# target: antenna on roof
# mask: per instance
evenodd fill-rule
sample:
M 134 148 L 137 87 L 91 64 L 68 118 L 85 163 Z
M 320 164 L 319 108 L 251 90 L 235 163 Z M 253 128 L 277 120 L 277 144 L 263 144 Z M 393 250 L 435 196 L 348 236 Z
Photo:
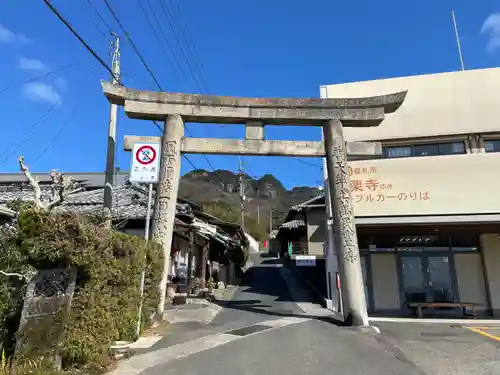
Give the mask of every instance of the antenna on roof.
M 454 28 L 456 39 L 459 56 L 460 59 L 461 69 L 463 71 L 465 70 L 464 65 L 463 57 L 461 47 L 459 35 L 456 21 L 455 12 L 456 11 L 452 10 L 452 17 Z

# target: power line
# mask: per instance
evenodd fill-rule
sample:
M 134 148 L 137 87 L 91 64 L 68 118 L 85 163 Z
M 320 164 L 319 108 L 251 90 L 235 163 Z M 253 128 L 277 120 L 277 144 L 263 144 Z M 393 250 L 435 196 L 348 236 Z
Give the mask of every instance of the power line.
M 82 2 L 80 0 L 79 4 L 82 9 L 83 12 L 87 13 L 87 15 L 87 16 L 92 23 L 98 31 L 106 40 L 108 39 L 106 33 L 107 32 L 102 31 L 100 27 L 91 15 L 86 12 L 86 10 Z
M 50 141 L 46 147 L 34 162 L 35 163 L 37 163 L 46 153 L 53 145 L 65 129 L 70 122 L 70 121 L 75 114 L 84 102 L 82 100 L 78 100 L 77 104 L 74 107 L 67 120 L 63 123 L 58 131 L 55 135 Z M 95 73 L 97 69 L 98 68 L 93 68 L 91 72 L 91 74 Z
M 192 77 L 193 75 L 193 80 L 198 87 L 201 92 L 205 91 L 202 84 L 200 84 L 200 80 L 201 79 L 197 78 L 196 69 L 192 65 L 190 60 L 187 55 L 185 50 L 182 45 L 180 41 L 175 28 L 173 24 L 173 18 L 167 3 L 166 8 L 163 1 L 163 0 L 160 0 L 159 3 L 162 10 L 166 18 L 174 36 L 181 53 L 186 61 L 188 67 L 191 72 Z
M 74 64 L 67 65 L 50 71 L 42 75 L 28 79 L 22 82 L 8 86 L 0 90 L 0 94 L 11 89 L 21 86 L 25 84 L 45 78 L 51 75 L 62 71 L 75 66 L 79 64 L 77 63 L 72 63 Z
M 90 7 L 91 7 L 98 17 L 108 30 L 108 31 L 111 35 L 113 32 L 112 28 L 109 25 L 104 19 L 99 12 L 94 6 L 91 1 L 92 0 L 86 0 Z
M 51 140 L 46 147 L 34 162 L 35 163 L 37 163 L 46 153 L 53 145 L 62 133 L 66 127 L 69 123 L 71 119 L 77 111 L 79 108 L 82 101 L 79 101 L 78 103 L 73 110 L 68 118 L 62 125 L 59 130 Z
M 46 124 L 46 118 L 52 111 L 61 101 L 63 99 L 60 99 L 52 105 L 45 113 L 32 124 L 28 130 L 21 135 L 17 140 L 22 142 L 16 145 L 16 142 L 12 143 L 0 156 L 1 159 L 8 151 L 10 149 L 14 146 L 14 148 L 10 154 L 0 162 L 0 165 L 3 165 L 19 148 L 25 144 L 31 139 L 33 138 L 36 133 L 36 129 L 35 129 L 39 122 L 45 119 Z M 21 141 L 31 130 L 34 130 L 29 137 Z
M 166 34 L 152 6 L 150 0 L 146 0 L 150 11 L 157 24 L 160 31 L 171 53 L 176 65 L 179 72 L 183 77 L 185 82 L 188 82 L 188 78 L 184 69 L 178 58 L 170 42 L 169 38 L 167 38 Z
M 171 66 L 173 65 L 171 61 L 170 57 L 167 53 L 165 48 L 156 30 L 153 25 L 149 16 L 148 15 L 146 10 L 142 4 L 141 0 L 137 0 L 137 2 L 149 25 L 154 34 L 154 35 L 160 46 L 164 55 L 168 62 Z M 159 24 L 158 20 L 155 15 L 153 11 L 152 13 L 155 18 L 159 26 Z M 160 30 L 163 34 L 163 31 L 160 25 Z M 148 3 L 150 7 L 151 7 L 149 0 Z
M 116 21 L 121 30 L 124 34 L 134 50 L 134 51 L 139 58 L 160 91 L 164 91 L 161 85 L 154 74 L 152 70 L 149 66 L 140 52 L 137 46 L 133 41 L 130 35 L 126 30 L 117 15 L 114 11 L 111 5 L 108 0 L 103 0 L 115 21 Z M 214 170 L 213 166 L 205 155 L 202 155 L 207 162 L 210 167 Z M 191 137 L 192 135 L 189 130 L 185 126 L 185 130 Z M 153 121 L 156 126 L 161 130 L 163 129 L 158 125 L 156 121 Z M 188 158 L 184 156 L 186 159 Z
M 160 90 L 160 91 L 164 91 L 161 86 L 151 69 L 140 52 L 138 48 L 131 38 L 129 33 L 125 29 L 123 25 L 117 16 L 110 4 L 108 0 L 103 0 L 111 14 L 113 18 L 120 28 L 124 34 L 134 50 L 134 51 L 139 58 L 151 77 Z
M 184 36 L 185 41 L 190 52 L 193 58 L 194 63 L 199 66 L 197 68 L 204 82 L 205 87 L 208 89 L 208 86 L 204 78 L 205 70 L 204 65 L 197 48 L 196 49 L 196 45 L 189 37 L 190 30 L 187 23 L 182 11 L 177 1 L 172 1 L 175 5 L 176 10 L 179 17 L 178 17 L 181 21 L 185 31 Z M 172 8 L 172 12 L 175 13 L 173 6 Z M 174 19 L 178 19 L 175 16 Z
M 113 71 L 111 69 L 104 61 L 85 41 L 78 33 L 60 13 L 55 6 L 53 6 L 49 0 L 43 0 L 50 9 L 57 17 L 71 32 L 98 61 L 111 75 L 115 78 Z
M 322 166 L 317 165 L 313 163 L 305 161 L 300 159 L 292 158 L 292 160 L 299 162 L 305 165 L 310 166 L 317 168 L 322 169 Z

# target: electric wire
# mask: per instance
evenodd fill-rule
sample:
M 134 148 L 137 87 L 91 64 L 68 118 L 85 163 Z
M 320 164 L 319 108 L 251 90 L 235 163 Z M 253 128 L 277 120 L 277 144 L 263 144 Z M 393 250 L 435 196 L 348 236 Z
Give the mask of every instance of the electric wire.
M 71 25 L 61 14 L 53 4 L 48 0 L 43 0 L 44 2 L 56 16 L 70 31 L 80 42 L 94 57 L 111 75 L 117 82 L 120 82 L 118 78 L 115 75 L 112 70 L 104 61 L 89 45 L 78 33 Z
M 204 65 L 197 48 L 196 45 L 189 36 L 190 32 L 190 29 L 181 9 L 177 1 L 173 0 L 173 4 L 175 4 L 175 10 L 172 5 L 171 10 L 173 13 L 177 13 L 178 17 L 173 16 L 175 20 L 180 19 L 179 26 L 182 22 L 182 26 L 184 27 L 185 33 L 181 32 L 181 34 L 184 34 L 184 39 L 189 51 L 193 58 L 195 64 L 196 64 L 204 84 L 208 91 L 208 86 L 206 83 L 204 75 L 205 75 L 205 69 Z
M 101 27 L 99 26 L 92 16 L 88 13 L 87 13 L 86 9 L 81 1 L 80 0 L 79 4 L 83 12 L 87 14 L 87 17 L 92 23 L 98 31 L 104 38 L 104 39 L 108 40 L 108 37 L 105 31 L 102 31 Z
M 142 63 L 157 86 L 161 90 L 159 91 L 164 91 L 161 86 L 159 82 L 151 69 L 140 52 L 137 46 L 132 39 L 130 35 L 126 30 L 117 15 L 114 11 L 111 5 L 108 0 L 103 0 L 106 6 L 114 19 L 132 47 L 135 53 L 139 58 Z
M 163 28 L 159 19 L 156 15 L 156 13 L 153 8 L 150 0 L 147 0 L 147 4 L 152 15 L 167 45 L 167 46 L 171 53 L 178 71 L 183 78 L 185 82 L 188 82 L 188 77 L 185 72 L 183 67 L 178 58 L 170 42 L 169 38 L 167 38 L 166 34 Z
M 54 144 L 70 122 L 76 113 L 81 107 L 83 105 L 84 101 L 80 100 L 79 99 L 77 103 L 74 107 L 72 111 L 65 122 L 62 124 L 58 131 L 54 136 L 49 142 L 46 147 L 35 160 L 34 163 L 36 163 L 43 158 L 43 157 L 50 149 Z M 94 74 L 96 72 L 97 68 L 93 68 L 93 69 L 90 74 Z
M 57 100 L 51 107 L 30 126 L 30 128 L 19 137 L 17 142 L 15 142 L 8 147 L 1 155 L 0 153 L 0 160 L 13 146 L 14 148 L 11 153 L 0 162 L 0 166 L 4 164 L 8 160 L 12 157 L 17 150 L 25 144 L 31 139 L 33 138 L 36 133 L 36 127 L 41 121 L 45 120 L 45 124 L 46 122 L 47 116 L 51 113 L 56 106 L 60 103 L 62 99 Z M 22 140 L 30 131 L 33 131 L 26 139 Z M 20 141 L 17 145 L 16 143 Z
M 160 91 L 164 91 L 161 85 L 154 74 L 152 70 L 147 63 L 144 58 L 136 44 L 133 41 L 130 35 L 124 27 L 118 16 L 117 16 L 108 0 L 103 0 L 106 5 L 112 16 L 131 45 L 134 51 L 139 58 L 143 65 L 146 69 Z M 214 170 L 216 170 L 211 163 L 205 155 L 203 155 L 204 159 L 206 160 L 208 165 Z M 152 122 L 162 131 L 161 127 L 160 127 L 156 121 Z M 185 127 L 186 132 L 191 136 L 192 136 L 191 132 Z M 186 159 L 187 159 L 187 156 L 183 155 Z
M 48 152 L 55 142 L 63 132 L 69 123 L 73 116 L 77 111 L 80 107 L 81 101 L 79 101 L 77 105 L 74 108 L 70 115 L 67 119 L 62 125 L 59 129 L 58 131 L 45 148 L 34 161 L 35 164 L 40 160 L 42 159 L 44 155 Z
M 173 18 L 170 12 L 170 8 L 168 8 L 168 3 L 166 7 L 163 1 L 161 0 L 159 2 L 162 11 L 166 18 L 173 35 L 174 35 L 177 44 L 185 60 L 193 78 L 193 80 L 200 91 L 202 93 L 207 91 L 200 82 L 199 78 L 198 78 L 196 73 L 196 69 L 192 66 L 191 61 L 187 56 L 186 52 L 181 42 L 177 33 L 176 29 L 173 24 Z
M 3 88 L 4 89 L 0 89 L 0 94 L 11 89 L 21 86 L 25 84 L 39 80 L 47 77 L 58 72 L 60 72 L 67 69 L 75 66 L 79 64 L 77 63 L 73 63 L 71 64 L 57 68 L 46 73 L 42 75 L 31 78 L 19 83 L 14 84 Z
M 172 64 L 164 46 L 161 40 L 148 15 L 141 1 L 142 0 L 137 0 L 137 2 L 150 27 L 153 32 L 154 35 L 159 44 L 164 55 L 168 62 L 169 62 L 171 66 Z
M 100 13 L 95 7 L 92 3 L 91 0 L 86 0 L 90 7 L 91 7 L 98 17 L 108 30 L 108 31 L 111 35 L 113 32 L 112 28 L 109 25 L 104 19 Z

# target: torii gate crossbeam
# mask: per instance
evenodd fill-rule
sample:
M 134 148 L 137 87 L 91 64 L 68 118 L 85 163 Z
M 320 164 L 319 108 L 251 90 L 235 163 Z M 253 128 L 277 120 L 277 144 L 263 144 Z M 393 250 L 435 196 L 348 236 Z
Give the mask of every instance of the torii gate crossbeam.
M 348 173 L 347 155 L 362 157 L 379 154 L 381 150 L 380 144 L 359 142 L 345 143 L 343 133 L 343 127 L 366 127 L 377 126 L 383 121 L 385 114 L 395 112 L 404 102 L 406 91 L 374 97 L 345 99 L 304 99 L 246 98 L 158 92 L 129 89 L 103 81 L 104 94 L 111 103 L 123 106 L 127 115 L 131 118 L 146 120 L 164 120 L 164 134 L 161 140 L 162 148 L 159 180 L 156 193 L 153 239 L 164 247 L 165 261 L 164 267 L 168 270 L 178 189 L 180 177 L 180 153 L 234 154 L 239 155 L 272 155 L 310 157 L 326 157 L 329 180 L 329 192 L 334 214 L 333 223 L 338 261 L 342 263 L 341 277 L 344 294 L 344 319 L 348 325 L 367 326 L 368 321 L 359 253 Z M 203 123 L 245 124 L 246 130 L 245 140 L 194 138 L 184 138 L 184 121 Z M 264 140 L 264 125 L 284 125 L 322 126 L 325 142 L 283 141 Z M 126 136 L 125 149 L 130 150 L 137 141 L 159 141 L 160 137 L 146 137 Z M 167 281 L 165 272 L 160 287 L 161 298 L 157 310 L 159 316 L 163 313 Z

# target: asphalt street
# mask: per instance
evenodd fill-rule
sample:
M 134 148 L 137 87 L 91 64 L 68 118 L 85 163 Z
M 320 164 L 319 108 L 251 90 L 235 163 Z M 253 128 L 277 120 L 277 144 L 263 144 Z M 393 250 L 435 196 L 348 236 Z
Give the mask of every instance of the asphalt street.
M 289 292 L 290 280 L 286 280 L 279 261 L 275 259 L 256 260 L 254 267 L 248 271 L 244 281 L 232 300 L 224 303 L 224 307 L 210 325 L 168 333 L 151 352 L 140 358 L 133 371 L 122 373 L 149 375 L 180 374 L 186 375 L 223 373 L 253 375 L 300 374 L 323 375 L 327 374 L 344 375 L 370 374 L 419 375 L 487 375 L 500 374 L 500 355 L 498 343 L 461 326 L 451 326 L 444 324 L 384 323 L 376 324 L 382 332 L 364 331 L 338 326 L 319 317 L 315 318 L 303 313 L 300 302 L 314 301 L 296 301 L 298 294 Z
M 304 313 L 293 300 L 277 266 L 282 264 L 279 260 L 268 258 L 261 258 L 257 256 L 253 258 L 254 266 L 247 271 L 240 286 L 230 301 L 219 302 L 224 308 L 209 325 L 190 323 L 176 324 L 170 332 L 152 348 L 156 350 L 209 335 L 247 326 L 268 320 L 277 319 L 286 316 L 297 316 Z

